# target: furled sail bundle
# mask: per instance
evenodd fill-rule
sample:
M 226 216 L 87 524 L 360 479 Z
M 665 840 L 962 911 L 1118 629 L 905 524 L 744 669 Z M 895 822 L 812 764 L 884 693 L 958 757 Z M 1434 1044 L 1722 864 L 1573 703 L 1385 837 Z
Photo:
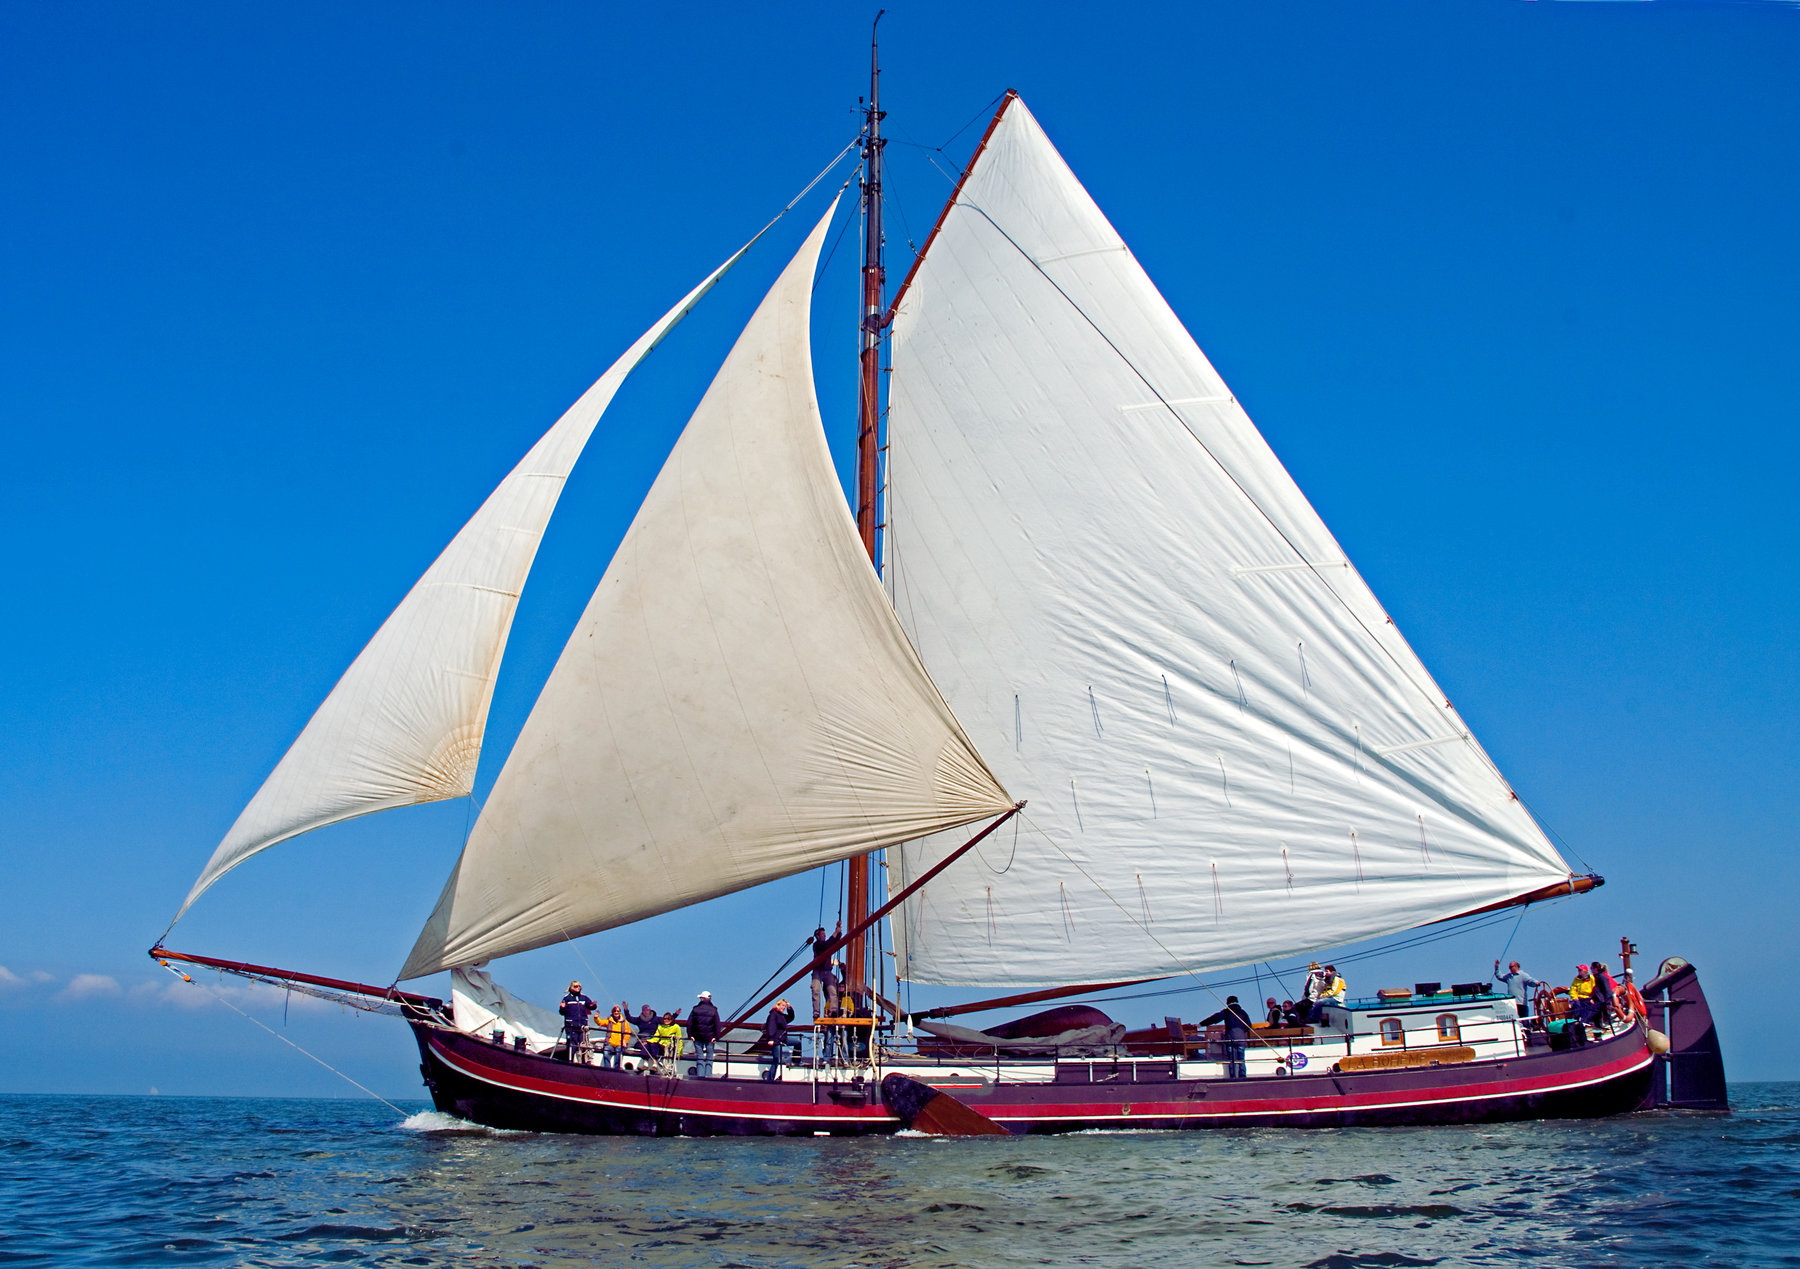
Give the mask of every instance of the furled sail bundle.
M 1518 801 L 1213 368 L 1021 102 L 1008 100 L 897 304 L 893 328 L 887 576 L 895 608 L 938 686 L 1004 786 L 1029 802 L 1015 841 L 962 860 L 906 904 L 895 930 L 904 977 L 926 983 L 1048 984 L 1219 967 L 1362 939 L 1505 901 L 1568 877 L 1569 869 Z M 897 881 L 918 876 L 953 844 L 944 836 L 906 845 Z
M 814 393 L 809 340 L 810 290 L 827 214 L 750 320 L 665 464 L 550 676 L 400 977 L 409 978 L 609 928 L 869 850 L 1004 812 L 1013 804 L 969 742 L 913 652 L 862 549 L 832 465 Z
M 264 849 L 306 831 L 379 810 L 463 796 L 472 790 L 494 684 L 520 594 L 567 477 L 600 418 L 628 375 L 749 248 L 746 243 L 645 332 L 532 447 L 419 580 L 351 665 L 220 843 L 185 900 L 176 919 L 222 875 Z

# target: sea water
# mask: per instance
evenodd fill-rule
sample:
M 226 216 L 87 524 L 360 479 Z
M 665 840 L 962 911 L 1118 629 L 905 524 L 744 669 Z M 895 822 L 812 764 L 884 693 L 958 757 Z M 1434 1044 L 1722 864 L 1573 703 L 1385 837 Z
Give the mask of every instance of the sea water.
M 1082 1133 L 1055 1138 L 627 1139 L 487 1132 L 419 1106 L 324 1100 L 0 1097 L 0 1265 L 547 1266 L 598 1264 L 757 1266 L 1265 1265 L 1336 1266 L 1516 1265 L 1800 1265 L 1800 1084 L 1738 1084 L 1731 1116 L 1655 1113 L 1604 1120 L 1455 1128 Z

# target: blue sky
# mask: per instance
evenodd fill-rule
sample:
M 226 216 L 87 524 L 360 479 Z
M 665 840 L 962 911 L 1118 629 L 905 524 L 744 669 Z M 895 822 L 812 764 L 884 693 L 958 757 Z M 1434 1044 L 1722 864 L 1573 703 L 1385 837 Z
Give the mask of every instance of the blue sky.
M 531 6 L 68 5 L 0 8 L 0 526 L 15 549 L 0 647 L 12 671 L 0 699 L 0 1091 L 344 1093 L 348 1087 L 143 958 L 226 827 L 379 622 L 515 459 L 647 323 L 762 223 L 854 134 L 870 15 L 844 6 Z M 983 6 L 895 3 L 883 24 L 895 276 L 938 211 L 980 125 L 954 135 L 1008 85 L 1020 90 L 1515 785 L 1607 888 L 1525 916 L 1512 949 L 1548 977 L 1634 937 L 1651 960 L 1679 953 L 1703 967 L 1734 1078 L 1800 1078 L 1777 998 L 1794 963 L 1800 538 L 1794 506 L 1800 335 L 1800 13 L 1784 4 L 1397 3 Z M 460 803 L 367 818 L 267 852 L 223 880 L 181 924 L 175 946 L 386 982 L 432 904 L 469 819 Z M 569 485 L 522 603 L 489 727 L 484 792 L 613 547 L 726 347 L 811 220 L 796 215 L 740 268 L 622 392 Z M 820 907 L 817 875 L 517 959 L 503 977 L 542 997 L 575 973 L 613 998 L 683 1004 L 702 986 L 735 1001 L 794 948 Z M 410 1038 L 387 1020 L 239 1002 L 384 1094 L 419 1095 Z M 827 424 L 847 460 L 854 398 L 852 236 L 820 284 L 814 346 Z M 1513 930 L 1510 923 L 1357 966 L 1354 986 L 1480 977 Z M 1197 997 L 1118 1006 L 1134 1022 L 1198 1005 Z

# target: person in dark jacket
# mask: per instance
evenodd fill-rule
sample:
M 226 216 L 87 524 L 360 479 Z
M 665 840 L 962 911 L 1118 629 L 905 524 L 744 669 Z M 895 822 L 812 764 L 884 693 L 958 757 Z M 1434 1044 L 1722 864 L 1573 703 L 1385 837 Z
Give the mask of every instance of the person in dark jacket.
M 762 1031 L 762 1039 L 769 1044 L 769 1064 L 762 1077 L 766 1081 L 775 1081 L 781 1078 L 780 1073 L 786 1058 L 788 1026 L 795 1016 L 795 1009 L 784 999 L 778 999 L 771 1009 Z
M 1222 1023 L 1224 1027 L 1224 1056 L 1228 1079 L 1244 1079 L 1247 1073 L 1244 1060 L 1245 1044 L 1253 1034 L 1253 1023 L 1236 996 L 1228 996 L 1224 1008 L 1201 1021 L 1201 1027 Z
M 839 1004 L 840 981 L 832 971 L 832 956 L 842 945 L 840 921 L 833 934 L 828 936 L 823 926 L 817 927 L 808 944 L 812 951 L 811 980 L 813 1015 L 815 1021 L 824 1015 L 827 1006 L 834 1008 Z
M 646 1003 L 633 1021 L 637 1031 L 637 1046 L 641 1055 L 647 1058 L 653 1058 L 656 1051 L 652 1048 L 654 1032 L 661 1023 L 661 1016 Z
M 701 1078 L 712 1078 L 715 1043 L 720 1033 L 721 1018 L 709 991 L 702 991 L 690 1014 L 687 1025 L 688 1033 L 693 1046 L 696 1060 L 696 1075 Z
M 596 1002 L 582 993 L 580 981 L 572 981 L 559 1007 L 564 1023 L 568 1060 L 580 1062 L 587 1045 L 587 1030 L 590 1017 L 597 1007 Z
M 1593 996 L 1595 1021 L 1602 1024 L 1611 1024 L 1617 1012 L 1618 987 L 1604 962 L 1594 961 L 1590 970 L 1595 984 Z

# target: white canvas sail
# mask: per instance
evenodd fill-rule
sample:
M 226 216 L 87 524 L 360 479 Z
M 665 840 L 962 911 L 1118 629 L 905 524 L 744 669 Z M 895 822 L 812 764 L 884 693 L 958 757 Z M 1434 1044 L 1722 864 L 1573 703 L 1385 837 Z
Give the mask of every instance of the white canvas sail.
M 894 604 L 926 667 L 1003 784 L 1030 807 L 980 858 L 966 857 L 906 905 L 895 926 L 905 976 L 926 983 L 1044 985 L 1223 966 L 1352 941 L 1509 899 L 1567 877 L 1568 868 L 1518 801 L 1215 371 L 1022 104 L 1010 101 L 902 298 L 893 328 L 888 573 Z M 948 835 L 904 847 L 897 882 L 915 877 L 951 847 Z
M 628 375 L 742 255 L 749 245 L 735 253 L 644 333 L 533 446 L 419 580 L 348 669 L 225 836 L 190 891 L 176 919 L 215 881 L 249 857 L 297 834 L 370 812 L 467 795 L 472 787 L 494 685 L 518 599 L 565 481 L 599 419 Z
M 916 659 L 863 552 L 831 462 L 814 393 L 809 342 L 810 291 L 826 215 L 752 317 L 665 464 L 550 676 L 400 977 L 408 978 L 627 923 L 894 842 L 1002 812 L 1012 804 L 976 753 Z

